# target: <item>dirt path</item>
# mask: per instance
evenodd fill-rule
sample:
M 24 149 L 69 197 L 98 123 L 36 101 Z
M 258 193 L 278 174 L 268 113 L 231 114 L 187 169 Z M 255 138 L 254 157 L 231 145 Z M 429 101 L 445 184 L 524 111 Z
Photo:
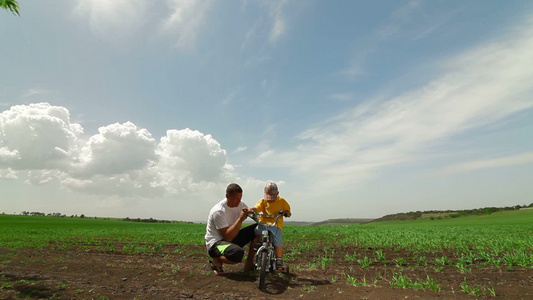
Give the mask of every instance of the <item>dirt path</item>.
M 510 299 L 533 299 L 533 269 L 516 267 L 511 270 L 501 267 L 497 268 L 476 262 L 469 265 L 467 272 L 462 273 L 453 265 L 438 266 L 434 261 L 435 257 L 425 257 L 426 264 L 420 265 L 421 259 L 409 258 L 409 253 L 384 249 L 389 262 L 374 262 L 364 269 L 358 263 L 347 260 L 347 246 L 340 246 L 327 257 L 323 253 L 301 252 L 287 260 L 292 271 L 287 275 L 279 273 L 270 275 L 267 281 L 267 287 L 262 291 L 256 287 L 256 274 L 241 272 L 242 265 L 226 266 L 227 276 L 214 276 L 208 268 L 203 246 L 168 245 L 154 253 L 131 253 L 121 250 L 105 251 L 96 247 L 80 247 L 68 250 L 46 249 L 0 249 L 0 299 L 204 299 L 350 299 L 472 299 L 487 298 Z M 428 276 L 439 285 L 439 291 L 434 291 L 427 287 L 394 288 L 390 285 L 405 277 L 414 282 L 427 283 Z M 354 249 L 362 257 L 366 255 L 371 256 L 375 249 Z M 468 288 L 471 294 L 464 293 L 465 277 Z M 393 264 L 394 257 L 405 258 L 405 262 L 397 259 Z M 113 249 L 124 249 L 119 244 Z

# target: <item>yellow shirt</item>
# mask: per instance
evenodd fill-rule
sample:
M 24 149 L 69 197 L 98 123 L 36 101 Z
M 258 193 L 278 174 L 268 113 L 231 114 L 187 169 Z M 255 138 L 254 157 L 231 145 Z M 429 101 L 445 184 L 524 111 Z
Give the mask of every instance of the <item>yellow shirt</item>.
M 267 214 L 276 215 L 278 214 L 279 210 L 290 210 L 290 206 L 287 201 L 283 198 L 279 196 L 274 200 L 270 201 L 263 199 L 259 200 L 255 206 L 258 212 L 262 212 Z M 272 225 L 276 218 L 268 217 L 261 217 L 260 222 L 266 223 Z M 276 227 L 283 229 L 283 217 L 279 217 Z

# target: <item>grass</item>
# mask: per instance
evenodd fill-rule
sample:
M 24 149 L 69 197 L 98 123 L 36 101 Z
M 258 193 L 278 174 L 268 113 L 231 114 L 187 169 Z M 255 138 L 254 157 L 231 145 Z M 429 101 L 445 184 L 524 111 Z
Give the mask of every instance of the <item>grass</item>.
M 357 263 L 362 266 L 360 267 L 364 269 L 370 268 L 369 267 L 372 262 L 372 260 L 366 256 L 362 257 L 364 258 L 358 259 L 357 258 Z
M 459 251 L 466 251 L 474 247 L 477 251 L 488 250 L 498 253 L 505 251 L 512 251 L 523 252 L 533 247 L 533 210 L 519 210 L 502 212 L 484 216 L 474 216 L 436 220 L 421 219 L 412 221 L 398 221 L 378 222 L 359 225 L 335 226 L 304 226 L 286 225 L 284 232 L 284 239 L 288 242 L 299 242 L 304 235 L 307 240 L 322 241 L 343 244 L 363 244 L 373 248 L 388 247 L 407 248 L 416 251 L 422 251 L 428 249 L 455 249 Z
M 408 288 L 420 290 L 427 290 L 440 291 L 440 286 L 435 279 L 431 279 L 428 275 L 425 280 L 413 280 L 405 276 L 400 274 L 401 275 L 394 275 L 389 285 L 393 288 Z
M 0 215 L 0 226 L 2 230 L 0 234 L 0 247 L 13 248 L 41 248 L 55 243 L 59 247 L 67 251 L 72 244 L 81 244 L 111 248 L 114 242 L 128 243 L 125 249 L 133 253 L 158 250 L 165 244 L 204 244 L 205 225 L 201 224 L 181 223 L 147 223 L 127 222 L 115 219 L 92 219 L 43 217 L 4 215 Z
M 518 268 L 533 268 L 533 209 L 496 213 L 489 215 L 436 220 L 394 221 L 357 225 L 311 226 L 285 225 L 284 242 L 289 246 L 285 248 L 287 261 L 313 252 L 313 258 L 306 261 L 304 265 L 296 265 L 294 270 L 324 270 L 333 265 L 348 265 L 343 274 L 348 284 L 355 286 L 377 286 L 378 282 L 388 282 L 392 288 L 403 288 L 439 291 L 442 287 L 433 278 L 411 278 L 397 272 L 407 273 L 414 268 L 441 271 L 448 269 L 468 277 L 473 268 L 500 267 L 509 269 Z M 131 254 L 159 252 L 166 245 L 171 244 L 173 253 L 185 257 L 195 254 L 181 249 L 179 245 L 204 245 L 205 224 L 177 223 L 149 223 L 127 222 L 116 219 L 88 219 L 0 215 L 0 249 L 7 250 L 0 253 L 0 263 L 8 263 L 16 253 L 16 248 L 51 248 L 65 251 L 90 249 L 95 247 L 104 251 L 122 251 Z M 373 279 L 348 274 L 357 265 L 365 270 L 381 266 L 393 266 L 395 271 L 390 275 Z M 494 288 L 471 284 L 465 279 L 460 286 L 461 292 L 471 295 L 492 296 L 496 294 Z M 169 264 L 169 273 L 176 273 L 183 267 L 177 264 Z M 303 291 L 314 292 L 317 286 L 310 285 L 302 287 Z M 111 265 L 107 267 L 133 268 L 131 264 Z M 0 290 L 11 288 L 11 283 L 1 283 Z M 338 252 L 342 247 L 329 247 L 333 245 L 346 245 L 346 252 Z M 344 281 L 336 275 L 332 275 L 331 282 Z M 408 256 L 398 257 L 393 253 L 400 250 Z M 67 288 L 62 282 L 57 287 Z M 354 245 L 363 251 L 354 251 Z M 427 259 L 424 253 L 431 253 Z
M 378 280 L 376 279 L 369 281 L 367 281 L 366 276 L 363 276 L 362 280 L 358 282 L 356 278 L 349 275 L 346 275 L 348 285 L 349 284 L 355 286 L 362 286 L 366 287 L 371 286 L 376 286 Z
M 467 265 L 476 259 L 482 259 L 487 265 L 498 266 L 503 264 L 511 268 L 515 266 L 531 267 L 533 263 L 531 252 L 533 245 L 533 210 L 519 210 L 496 213 L 491 215 L 466 217 L 435 220 L 422 219 L 411 221 L 394 221 L 370 223 L 361 225 L 321 226 L 309 226 L 287 225 L 284 231 L 284 240 L 287 244 L 294 245 L 287 254 L 297 255 L 303 251 L 314 249 L 316 240 L 325 244 L 361 244 L 378 249 L 382 248 L 409 249 L 416 253 L 422 253 L 435 250 L 450 249 L 458 253 L 454 262 L 452 257 L 440 259 L 440 265 L 453 265 L 463 272 L 468 272 Z M 159 251 L 165 244 L 199 245 L 204 243 L 205 224 L 184 223 L 149 223 L 127 222 L 115 219 L 66 218 L 0 215 L 0 247 L 15 249 L 20 248 L 41 248 L 46 246 L 61 250 L 70 250 L 73 244 L 79 247 L 98 247 L 107 251 L 114 251 L 118 241 L 121 245 L 121 250 L 133 254 Z M 323 268 L 331 263 L 331 253 L 326 253 L 318 262 Z M 358 263 L 366 269 L 371 263 L 371 258 L 360 257 Z M 385 255 L 380 249 L 374 253 L 378 261 L 385 262 Z M 357 253 L 345 256 L 347 261 L 357 261 Z M 400 266 L 404 264 L 403 257 L 393 261 Z M 9 256 L 0 259 L 8 260 Z
M 386 262 L 385 253 L 384 255 L 383 250 L 379 249 L 381 250 L 376 250 L 375 253 L 378 260 L 378 261 L 382 262 Z
M 479 296 L 482 295 L 489 295 L 495 297 L 496 293 L 494 288 L 489 288 L 482 286 L 478 285 L 472 286 L 469 285 L 466 278 L 464 278 L 464 282 L 460 285 L 461 291 L 465 293 L 466 294 Z
M 482 259 L 488 264 L 495 266 L 504 264 L 510 268 L 514 266 L 531 267 L 533 263 L 531 252 L 533 245 L 533 210 L 519 210 L 496 213 L 490 215 L 455 218 L 436 220 L 422 219 L 411 221 L 394 221 L 370 223 L 362 225 L 310 226 L 286 225 L 284 232 L 284 242 L 295 246 L 287 252 L 296 255 L 302 251 L 314 249 L 316 240 L 325 244 L 360 244 L 377 248 L 411 249 L 416 254 L 434 250 L 451 249 L 458 254 L 455 260 L 451 257 L 437 261 L 442 265 L 454 265 L 464 272 L 468 272 L 467 265 L 476 259 Z M 204 243 L 205 225 L 186 223 L 149 223 L 127 222 L 115 219 L 66 218 L 0 215 L 0 247 L 15 249 L 20 248 L 41 248 L 45 246 L 67 251 L 74 245 L 81 247 L 98 247 L 107 251 L 113 251 L 117 243 L 122 243 L 121 250 L 132 254 L 157 251 L 167 244 L 200 245 Z M 326 253 L 318 262 L 323 268 L 331 263 L 331 253 Z M 358 263 L 366 269 L 372 262 L 370 258 L 360 257 Z M 380 249 L 374 253 L 378 261 L 385 262 L 385 255 Z M 345 256 L 346 260 L 357 261 L 356 253 Z M 395 260 L 396 264 L 401 266 L 405 262 L 400 258 Z M 6 257 L 1 260 L 10 259 Z

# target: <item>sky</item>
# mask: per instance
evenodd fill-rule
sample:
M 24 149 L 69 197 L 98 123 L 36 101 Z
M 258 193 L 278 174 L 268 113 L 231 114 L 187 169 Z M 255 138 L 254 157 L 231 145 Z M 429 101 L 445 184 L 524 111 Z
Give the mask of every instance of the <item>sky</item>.
M 263 188 L 269 180 L 278 183 L 280 194 L 290 203 L 294 221 L 318 221 L 335 218 L 374 218 L 400 212 L 528 205 L 533 201 L 533 1 L 438 1 L 311 1 L 75 0 L 20 1 L 20 16 L 0 10 L 0 213 L 42 212 L 105 217 L 126 217 L 205 222 L 211 207 L 225 197 L 225 186 L 234 182 L 243 186 L 243 202 L 252 207 L 263 195 Z

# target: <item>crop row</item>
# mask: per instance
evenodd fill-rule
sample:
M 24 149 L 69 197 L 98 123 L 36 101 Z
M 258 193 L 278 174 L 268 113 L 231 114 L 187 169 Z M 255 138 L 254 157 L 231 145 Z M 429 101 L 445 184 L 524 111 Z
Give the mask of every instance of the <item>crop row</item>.
M 296 251 L 301 248 L 313 248 L 318 241 L 324 245 L 359 245 L 370 248 L 405 249 L 415 254 L 437 252 L 445 250 L 453 253 L 457 256 L 494 263 L 499 259 L 503 263 L 517 264 L 528 260 L 533 249 L 533 224 L 513 224 L 507 225 L 461 226 L 384 226 L 380 225 L 324 226 L 303 226 L 287 225 L 284 231 L 284 242 L 297 247 Z M 167 244 L 200 245 L 204 244 L 205 224 L 177 223 L 168 224 L 162 223 L 151 224 L 126 222 L 118 220 L 75 220 L 44 217 L 0 216 L 0 224 L 3 229 L 0 233 L 0 247 L 9 248 L 40 248 L 44 247 L 69 248 L 73 245 L 106 248 L 121 244 L 130 249 L 145 247 L 144 251 L 156 251 Z

